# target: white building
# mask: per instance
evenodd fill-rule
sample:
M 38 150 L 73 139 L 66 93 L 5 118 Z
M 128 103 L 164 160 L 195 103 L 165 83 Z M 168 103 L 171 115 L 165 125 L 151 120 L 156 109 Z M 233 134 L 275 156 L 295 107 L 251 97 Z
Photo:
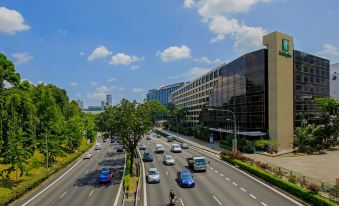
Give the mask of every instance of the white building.
M 339 101 L 339 63 L 336 63 L 331 65 L 330 82 L 330 95 L 333 99 L 334 98 Z

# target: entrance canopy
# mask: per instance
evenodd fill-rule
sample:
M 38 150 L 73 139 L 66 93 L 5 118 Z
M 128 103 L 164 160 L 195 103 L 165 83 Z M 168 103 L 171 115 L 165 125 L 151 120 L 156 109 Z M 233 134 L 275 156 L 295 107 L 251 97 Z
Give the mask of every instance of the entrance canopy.
M 236 134 L 239 135 L 249 136 L 254 137 L 264 136 L 268 133 L 261 132 L 259 131 L 243 132 L 237 131 Z M 234 131 L 232 130 L 228 130 L 220 128 L 209 128 L 210 131 L 213 131 L 227 133 L 232 133 L 233 135 Z

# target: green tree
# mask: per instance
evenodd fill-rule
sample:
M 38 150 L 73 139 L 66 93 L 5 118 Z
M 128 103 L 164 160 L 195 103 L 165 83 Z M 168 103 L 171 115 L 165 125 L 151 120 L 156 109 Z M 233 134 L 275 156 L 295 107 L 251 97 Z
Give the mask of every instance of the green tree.
M 316 98 L 312 101 L 317 104 L 318 104 L 318 107 L 316 107 L 324 113 L 332 114 L 336 114 L 339 109 L 339 102 L 333 98 L 325 97 L 327 98 Z

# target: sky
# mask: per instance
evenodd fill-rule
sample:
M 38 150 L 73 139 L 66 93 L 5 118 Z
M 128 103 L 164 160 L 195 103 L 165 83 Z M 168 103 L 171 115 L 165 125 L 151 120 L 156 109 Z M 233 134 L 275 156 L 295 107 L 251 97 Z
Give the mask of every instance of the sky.
M 52 83 L 66 90 L 71 99 L 84 100 L 85 106 L 100 105 L 100 101 L 105 99 L 106 94 L 113 95 L 113 103 L 118 103 L 122 98 L 143 100 L 148 90 L 172 83 L 192 80 L 222 63 L 231 61 L 246 53 L 262 48 L 262 36 L 273 31 L 279 31 L 294 36 L 295 49 L 328 58 L 333 63 L 339 62 L 339 1 L 334 0 L 206 0 L 84 0 L 0 0 L 0 51 L 15 63 L 16 69 L 21 75 L 22 79 L 29 80 L 34 84 L 45 83 Z

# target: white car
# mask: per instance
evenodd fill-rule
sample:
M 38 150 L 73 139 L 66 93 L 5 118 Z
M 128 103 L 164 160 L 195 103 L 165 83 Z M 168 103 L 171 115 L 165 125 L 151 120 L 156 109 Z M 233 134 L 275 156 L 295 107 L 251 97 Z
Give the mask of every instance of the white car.
M 171 147 L 171 151 L 174 152 L 180 152 L 178 153 L 182 152 L 181 146 L 178 144 L 172 144 Z
M 94 146 L 94 150 L 100 150 L 101 148 L 101 144 L 97 144 Z
M 90 159 L 92 156 L 92 154 L 88 152 L 85 152 L 83 155 L 83 159 Z
M 147 174 L 147 181 L 150 183 L 160 183 L 160 172 L 155 168 L 149 168 Z
M 156 153 L 164 153 L 164 149 L 163 145 L 160 144 L 156 144 Z
M 163 159 L 164 164 L 167 165 L 174 165 L 175 163 L 175 159 L 171 156 L 173 155 L 165 155 Z

